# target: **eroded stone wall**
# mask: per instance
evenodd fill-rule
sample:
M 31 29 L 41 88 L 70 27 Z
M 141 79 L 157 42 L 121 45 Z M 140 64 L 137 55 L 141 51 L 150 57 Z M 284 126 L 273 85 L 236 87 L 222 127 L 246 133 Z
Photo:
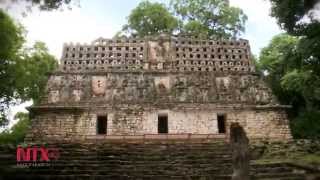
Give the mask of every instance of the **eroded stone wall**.
M 255 72 L 254 64 L 251 60 L 250 46 L 247 40 L 212 40 L 200 39 L 189 37 L 178 37 L 161 36 L 157 37 L 136 38 L 130 39 L 125 38 L 117 39 L 106 39 L 100 38 L 92 42 L 92 44 L 65 44 L 63 50 L 61 61 L 60 71 L 65 72 L 94 72 L 117 71 L 154 71 L 177 72 L 193 72 L 197 71 L 214 72 Z
M 173 74 L 161 73 L 106 73 L 104 74 L 67 74 L 63 75 L 59 74 L 51 75 L 47 85 L 48 94 L 48 98 L 43 100 L 44 104 L 78 103 L 90 101 L 95 102 L 99 102 L 103 101 L 107 103 L 119 104 L 128 102 L 133 103 L 153 102 L 166 103 L 170 102 L 209 103 L 218 102 L 227 104 L 231 103 L 254 104 L 277 104 L 276 100 L 273 96 L 271 91 L 257 75 L 241 75 L 223 74 L 201 73 L 186 74 L 178 73 Z
M 269 88 L 255 71 L 254 61 L 251 57 L 250 47 L 247 40 L 204 40 L 191 37 L 172 37 L 162 35 L 158 37 L 110 39 L 99 38 L 89 45 L 83 44 L 68 44 L 64 46 L 60 65 L 58 70 L 49 75 L 49 79 L 46 88 L 46 95 L 42 100 L 40 104 L 30 109 L 32 116 L 32 126 L 27 138 L 35 140 L 43 138 L 69 139 L 80 136 L 97 136 L 97 116 L 107 116 L 107 135 L 127 135 L 158 134 L 158 116 L 162 114 L 168 116 L 168 133 L 177 134 L 183 133 L 204 134 L 218 134 L 217 114 L 223 114 L 226 119 L 226 135 L 229 135 L 228 128 L 231 122 L 239 122 L 245 129 L 250 138 L 284 139 L 291 138 L 284 106 L 279 104 Z
M 225 116 L 227 134 L 229 134 L 229 127 L 232 122 L 237 122 L 245 128 L 249 138 L 256 138 L 276 140 L 290 139 L 291 137 L 285 110 L 263 109 L 256 109 L 252 107 L 241 108 L 224 107 L 222 106 L 218 107 L 212 104 L 203 105 L 181 106 L 168 105 L 170 109 L 155 107 L 144 105 L 128 105 L 114 107 L 97 108 L 89 107 L 85 110 L 71 111 L 63 111 L 42 113 L 36 116 L 33 121 L 32 128 L 29 138 L 64 138 L 68 139 L 77 138 L 83 136 L 93 136 L 97 135 L 97 116 L 107 116 L 107 135 L 131 135 L 158 134 L 158 115 L 166 115 L 168 118 L 168 133 L 173 134 L 183 134 L 187 133 L 198 134 L 218 134 L 217 114 Z

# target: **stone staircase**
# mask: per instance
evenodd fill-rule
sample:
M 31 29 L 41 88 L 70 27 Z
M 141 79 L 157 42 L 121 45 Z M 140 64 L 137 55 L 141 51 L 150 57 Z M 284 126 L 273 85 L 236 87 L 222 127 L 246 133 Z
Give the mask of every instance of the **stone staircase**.
M 299 167 L 293 164 L 289 163 L 270 163 L 266 164 L 251 164 L 251 171 L 252 177 L 253 179 L 264 180 L 316 180 L 320 179 L 320 173 L 319 171 L 317 172 L 313 170 L 303 167 Z
M 155 140 L 140 142 L 131 142 L 117 141 L 111 142 L 101 141 L 78 143 L 57 142 L 45 145 L 49 147 L 59 148 L 60 155 L 58 159 L 45 164 L 38 163 L 37 166 L 21 167 L 21 164 L 17 167 L 16 156 L 16 146 L 0 145 L 0 179 L 111 179 L 135 179 L 143 180 L 147 179 L 154 180 L 179 179 L 220 180 L 227 180 L 231 179 L 232 169 L 231 154 L 231 150 L 228 143 L 220 139 L 190 140 Z M 276 164 L 260 165 L 254 164 L 252 167 L 252 175 L 253 179 L 264 179 L 301 180 L 306 179 L 307 171 L 298 169 L 288 164 Z M 33 146 L 40 146 L 39 144 Z

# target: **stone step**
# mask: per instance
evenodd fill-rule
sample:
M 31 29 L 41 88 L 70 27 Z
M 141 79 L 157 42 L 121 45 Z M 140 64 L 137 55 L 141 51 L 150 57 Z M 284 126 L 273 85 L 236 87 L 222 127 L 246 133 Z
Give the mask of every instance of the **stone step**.
M 23 175 L 16 175 L 14 176 L 7 176 L 4 178 L 11 179 L 15 179 L 32 180 L 36 179 L 57 180 L 55 179 L 64 180 L 84 180 L 88 179 L 93 180 L 91 179 L 98 180 L 138 180 L 136 179 L 143 180 L 183 180 L 187 179 L 198 180 L 230 180 L 232 176 L 228 175 L 213 175 L 207 176 L 209 175 L 195 176 L 177 176 L 157 175 L 142 175 L 138 177 L 133 177 L 125 175 L 31 175 L 27 176 Z
M 310 180 L 304 177 L 297 177 L 291 176 L 293 177 L 277 177 L 271 178 L 273 177 L 263 178 L 253 178 L 253 180 Z M 312 180 L 316 180 L 318 179 L 314 179 Z
M 252 171 L 255 173 L 260 173 L 269 172 L 274 173 L 289 172 L 293 172 L 294 169 L 291 167 L 283 167 L 279 166 L 281 167 L 266 167 L 252 168 Z
M 175 160 L 179 161 L 183 160 L 190 161 L 213 161 L 213 162 L 221 160 L 231 160 L 231 155 L 210 156 L 206 156 L 200 155 L 201 156 L 193 155 L 179 155 L 161 154 L 141 155 L 125 156 L 127 155 L 119 156 L 112 156 L 114 155 L 104 156 L 97 155 L 95 156 L 71 156 L 73 155 L 66 156 L 62 154 L 59 157 L 60 160 L 65 160 L 69 161 L 76 160 L 120 160 L 141 161 L 152 161 L 156 160 L 165 161 L 175 161 Z
M 60 155 L 58 160 L 49 162 L 49 166 L 43 167 L 17 168 L 16 163 L 16 147 L 11 147 L 0 146 L 0 179 L 10 179 L 14 178 L 21 179 L 109 179 L 137 179 L 141 180 L 148 179 L 152 180 L 157 179 L 177 179 L 222 180 L 231 179 L 232 169 L 232 159 L 230 146 L 225 143 L 204 143 L 170 142 L 158 141 L 160 142 L 136 143 L 108 143 L 104 142 L 98 143 L 71 144 L 65 143 L 64 144 L 54 143 L 48 144 L 47 146 L 59 149 Z M 292 167 L 284 163 L 273 163 L 264 165 L 254 164 L 251 165 L 251 173 L 254 179 L 293 180 L 297 179 L 301 180 L 305 178 L 305 173 L 296 173 L 304 171 L 297 171 Z
M 301 178 L 301 179 L 305 177 L 305 175 L 303 174 L 292 173 L 292 172 L 290 173 L 286 172 L 280 173 L 282 172 L 275 173 L 271 173 L 267 172 L 269 173 L 259 173 L 254 175 L 254 177 L 259 178 L 286 178 L 290 177 L 290 178 L 292 177 L 297 178 Z
M 65 151 L 66 152 L 61 152 L 60 155 L 62 157 L 75 157 L 88 156 L 90 157 L 99 155 L 101 157 L 127 157 L 125 156 L 132 157 L 137 157 L 141 156 L 142 153 L 143 155 L 143 157 L 155 155 L 172 156 L 179 156 L 198 157 L 216 157 L 218 158 L 225 157 L 227 158 L 231 156 L 231 153 L 225 152 L 217 153 L 219 152 L 202 152 L 204 153 L 198 152 L 187 152 L 173 153 L 159 152 L 155 153 L 151 152 L 133 152 L 129 153 L 125 152 L 125 153 L 118 152 L 110 153 L 106 152 L 102 152 L 82 153 L 67 152 Z
M 198 176 L 211 174 L 213 175 L 217 175 L 230 174 L 231 172 L 230 170 L 222 171 L 218 169 L 205 170 L 199 171 L 201 170 L 191 170 L 187 168 L 179 168 L 171 169 L 171 167 L 167 167 L 166 169 L 141 169 L 141 170 L 131 167 L 131 169 L 130 170 L 120 169 L 102 169 L 96 170 L 98 169 L 86 170 L 79 170 L 65 169 L 61 170 L 53 169 L 21 169 L 19 170 L 19 174 L 23 174 L 30 175 L 34 174 L 41 175 L 52 175 L 56 174 L 65 175 L 70 175 L 74 174 L 81 175 L 87 174 L 98 175 L 126 175 L 135 176 L 137 177 L 143 175 L 160 175 L 162 174 L 175 176 L 173 175 L 184 175 L 193 176 L 191 175 Z M 16 174 L 15 171 L 3 171 L 7 174 Z
M 76 154 L 85 154 L 102 153 L 114 153 L 118 154 L 121 152 L 131 154 L 143 152 L 152 154 L 153 153 L 158 153 L 165 152 L 170 154 L 171 153 L 183 153 L 187 152 L 190 153 L 190 152 L 194 153 L 198 153 L 202 152 L 214 154 L 223 154 L 230 153 L 232 152 L 228 149 L 178 149 L 180 150 L 174 149 L 156 149 L 159 147 L 154 147 L 151 149 L 120 149 L 112 149 L 104 150 L 102 149 L 86 151 L 71 149 L 60 149 L 64 152 L 66 152 Z

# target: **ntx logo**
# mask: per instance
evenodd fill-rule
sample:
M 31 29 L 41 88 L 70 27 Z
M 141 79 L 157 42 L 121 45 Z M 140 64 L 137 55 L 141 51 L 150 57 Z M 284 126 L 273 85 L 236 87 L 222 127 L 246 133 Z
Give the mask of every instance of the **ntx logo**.
M 56 160 L 59 158 L 60 154 L 58 149 L 56 148 L 39 147 L 33 146 L 35 147 L 22 147 L 18 146 L 16 152 L 16 157 L 17 163 L 36 163 L 34 162 L 40 163 L 44 162 L 45 163 Z

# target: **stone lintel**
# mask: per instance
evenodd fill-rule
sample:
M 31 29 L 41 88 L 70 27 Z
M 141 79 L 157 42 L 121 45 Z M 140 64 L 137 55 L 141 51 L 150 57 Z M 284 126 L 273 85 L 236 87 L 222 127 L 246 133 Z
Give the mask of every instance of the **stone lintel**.
M 30 112 L 37 112 L 54 111 L 63 111 L 78 112 L 82 112 L 86 110 L 87 109 L 83 107 L 67 106 L 33 106 L 25 108 Z
M 213 74 L 216 76 L 222 76 L 237 75 L 235 76 L 243 75 L 247 75 L 260 76 L 260 74 L 255 72 L 236 72 L 238 71 L 230 72 L 226 71 L 218 72 L 220 71 L 214 72 L 206 72 L 200 71 L 196 72 L 192 72 L 186 71 L 188 72 L 183 72 L 167 70 L 160 71 L 158 70 L 135 70 L 137 71 L 131 70 L 113 70 L 95 71 L 91 71 L 81 72 L 83 71 L 77 72 L 66 72 L 57 70 L 57 71 L 49 73 L 46 74 L 49 75 L 98 75 L 117 74 L 150 74 L 155 75 L 160 74 L 158 75 L 164 74 L 168 74 L 172 75 L 177 74 Z
M 144 107 L 147 109 L 164 109 L 162 107 L 168 107 L 168 109 L 177 110 L 181 109 L 184 110 L 257 110 L 280 109 L 288 109 L 292 107 L 289 105 L 231 105 L 227 105 L 205 104 L 196 104 L 196 103 L 192 105 L 188 104 L 183 104 L 169 103 L 165 106 L 162 104 L 161 107 L 157 106 L 156 104 L 143 103 L 145 104 L 130 104 L 108 105 L 100 106 L 94 105 L 96 106 L 78 105 L 71 105 L 67 106 L 63 105 L 47 105 L 33 106 L 26 108 L 30 111 L 53 111 L 57 110 L 72 111 L 85 111 L 97 109 L 110 109 L 125 108 L 129 108 L 129 109 L 134 105 L 142 107 Z

